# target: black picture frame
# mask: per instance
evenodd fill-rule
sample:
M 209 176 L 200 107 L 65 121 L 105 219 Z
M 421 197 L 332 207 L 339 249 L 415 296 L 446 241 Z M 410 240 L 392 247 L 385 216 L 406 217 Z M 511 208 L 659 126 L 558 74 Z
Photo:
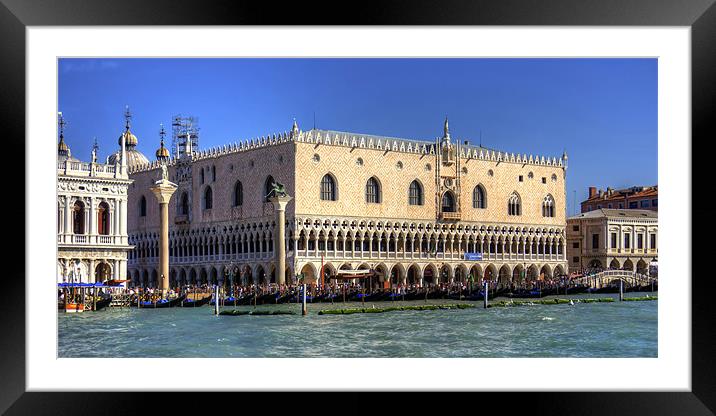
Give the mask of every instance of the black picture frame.
M 0 101 L 5 153 L 18 156 L 5 164 L 14 164 L 24 172 L 24 161 L 31 163 L 25 148 L 25 30 L 27 26 L 120 25 L 255 25 L 268 23 L 276 25 L 454 25 L 683 26 L 692 28 L 692 147 L 708 140 L 716 103 L 716 7 L 713 0 L 684 1 L 680 0 L 557 0 L 540 2 L 525 0 L 479 1 L 395 1 L 379 3 L 341 4 L 336 3 L 310 4 L 299 2 L 278 5 L 270 2 L 228 1 L 199 2 L 182 0 L 145 2 L 140 0 L 108 1 L 59 0 L 55 1 L 0 0 Z M 497 403 L 503 410 L 557 414 L 713 414 L 716 409 L 716 344 L 714 340 L 713 277 L 704 276 L 692 294 L 692 392 L 666 392 L 492 393 L 475 393 L 455 399 L 421 398 L 419 405 L 427 400 L 441 402 L 467 402 L 474 412 L 486 408 L 481 403 Z M 246 398 L 225 395 L 198 399 L 191 396 L 147 397 L 140 393 L 31 393 L 25 391 L 25 298 L 16 294 L 25 294 L 25 270 L 7 270 L 3 276 L 3 299 L 0 303 L 2 330 L 0 336 L 0 411 L 10 414 L 84 414 L 185 413 L 197 408 L 208 412 L 207 401 L 245 403 Z M 8 258 L 23 258 L 27 261 L 32 255 L 17 240 L 22 231 L 18 229 L 11 234 L 13 239 Z M 26 190 L 15 177 L 10 184 L 15 201 L 23 201 Z M 693 151 L 692 166 L 708 164 L 707 153 Z M 692 241 L 693 258 L 705 258 L 705 246 Z M 705 217 L 707 204 L 693 207 L 691 218 Z M 335 409 L 339 402 L 329 404 L 322 398 L 316 408 Z M 406 398 L 391 396 L 386 404 L 411 402 Z M 247 399 L 257 403 L 266 403 L 267 393 Z M 15 219 L 26 211 L 9 203 Z M 674 278 L 691 279 L 691 265 L 684 265 L 685 275 Z M 692 190 L 704 189 L 696 185 L 700 175 L 693 175 Z M 249 411 L 250 406 L 241 406 L 238 413 Z M 299 411 L 288 406 L 276 410 Z M 23 228 L 18 220 L 14 227 Z

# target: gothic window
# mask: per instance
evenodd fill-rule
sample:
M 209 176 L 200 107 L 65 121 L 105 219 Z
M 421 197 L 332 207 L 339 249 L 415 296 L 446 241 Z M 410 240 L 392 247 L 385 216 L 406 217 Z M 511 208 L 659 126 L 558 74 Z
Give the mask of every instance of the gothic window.
M 98 234 L 103 235 L 109 235 L 110 222 L 109 221 L 110 217 L 109 208 L 108 204 L 105 202 L 101 202 L 98 208 Z
M 486 194 L 483 185 L 477 185 L 473 191 L 473 208 L 486 209 Z
M 188 215 L 189 208 L 188 195 L 185 191 L 181 196 L 180 201 L 179 211 L 179 215 Z
M 422 187 L 418 180 L 414 180 L 410 185 L 409 190 L 409 205 L 423 205 L 423 192 Z
M 542 216 L 545 217 L 554 217 L 555 215 L 555 202 L 552 196 L 548 195 L 544 198 L 542 206 Z
M 85 223 L 84 218 L 85 214 L 84 205 L 81 201 L 76 201 L 73 207 L 73 230 L 74 234 L 84 234 L 85 230 L 84 223 Z
M 204 209 L 212 209 L 213 203 L 213 195 L 211 187 L 207 187 L 204 193 L 204 198 L 203 202 L 204 206 Z
M 233 201 L 233 206 L 241 206 L 243 203 L 243 187 L 241 181 L 237 181 L 234 188 Z
M 216 170 L 215 166 L 212 166 L 212 182 L 215 182 L 216 180 Z
M 273 185 L 274 181 L 273 176 L 269 175 L 266 180 L 264 186 L 264 194 L 263 198 L 264 202 L 269 202 L 268 199 L 269 192 L 270 194 L 273 189 Z
M 455 212 L 456 209 L 455 204 L 455 198 L 452 192 L 448 191 L 443 194 L 442 201 L 442 212 Z
M 202 167 L 200 174 L 201 172 L 201 184 L 204 184 L 205 180 L 205 175 L 204 170 Z
M 320 199 L 323 200 L 333 201 L 337 200 L 336 193 L 336 184 L 334 178 L 329 174 L 325 174 L 321 181 L 321 188 Z
M 374 177 L 371 177 L 366 184 L 366 201 L 369 203 L 381 203 L 380 186 L 378 180 Z
M 146 199 L 143 195 L 140 200 L 140 206 L 139 208 L 141 217 L 146 217 L 147 204 Z
M 513 216 L 517 216 L 521 215 L 521 200 L 519 196 L 516 192 L 513 192 L 509 198 L 508 203 L 508 215 Z

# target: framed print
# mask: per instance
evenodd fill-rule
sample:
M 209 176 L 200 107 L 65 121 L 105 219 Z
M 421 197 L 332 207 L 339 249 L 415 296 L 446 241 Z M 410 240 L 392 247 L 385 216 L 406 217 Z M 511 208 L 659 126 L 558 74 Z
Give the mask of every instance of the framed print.
M 711 2 L 551 3 L 548 8 L 527 2 L 492 2 L 364 6 L 323 26 L 307 8 L 292 6 L 271 11 L 273 22 L 261 22 L 268 8 L 246 3 L 180 4 L 40 3 L 1 0 L 3 107 L 9 155 L 24 154 L 25 189 L 8 199 L 13 215 L 25 219 L 25 271 L 5 278 L 2 409 L 10 414 L 64 413 L 109 408 L 110 413 L 134 412 L 139 391 L 214 391 L 517 392 L 528 400 L 511 400 L 510 410 L 565 412 L 711 414 L 715 406 L 710 278 L 692 278 L 692 258 L 705 247 L 692 240 L 692 223 L 705 204 L 692 204 L 692 165 L 693 138 L 706 137 L 716 92 L 713 77 L 716 10 Z M 186 398 L 153 400 L 142 411 L 187 410 Z M 507 400 L 482 394 L 468 400 Z

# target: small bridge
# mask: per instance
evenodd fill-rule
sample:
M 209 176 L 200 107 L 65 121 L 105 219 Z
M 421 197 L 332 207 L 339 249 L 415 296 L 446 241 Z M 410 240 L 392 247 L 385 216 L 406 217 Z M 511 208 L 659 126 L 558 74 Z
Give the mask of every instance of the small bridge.
M 653 282 L 658 284 L 658 279 L 638 272 L 626 270 L 606 270 L 601 272 L 573 279 L 573 281 L 582 284 L 592 287 L 600 288 L 622 280 L 625 287 L 642 286 L 650 285 Z

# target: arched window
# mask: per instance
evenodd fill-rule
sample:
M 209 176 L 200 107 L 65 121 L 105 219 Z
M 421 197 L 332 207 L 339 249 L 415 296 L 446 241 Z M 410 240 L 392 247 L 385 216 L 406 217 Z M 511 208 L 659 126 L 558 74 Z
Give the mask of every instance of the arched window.
M 109 207 L 106 202 L 99 203 L 98 212 L 98 234 L 103 235 L 109 235 L 110 221 L 109 223 L 110 218 Z
M 269 202 L 268 199 L 268 195 L 272 192 L 273 188 L 274 178 L 270 175 L 269 175 L 266 180 L 264 186 L 264 194 L 263 198 L 264 202 Z
M 139 208 L 141 217 L 146 217 L 147 205 L 146 199 L 143 195 L 140 200 L 140 206 Z
M 333 201 L 337 200 L 336 193 L 336 186 L 335 181 L 330 174 L 325 174 L 321 181 L 321 188 L 320 199 L 323 200 Z
M 486 209 L 486 194 L 484 189 L 482 185 L 477 185 L 473 191 L 473 208 Z
M 452 192 L 448 191 L 443 194 L 442 201 L 442 212 L 455 212 L 455 198 Z
M 204 209 L 212 209 L 213 205 L 213 195 L 211 187 L 207 186 L 207 187 L 204 193 Z
M 554 217 L 555 215 L 555 202 L 552 196 L 548 195 L 544 198 L 542 206 L 542 213 L 543 217 Z
M 414 180 L 410 185 L 409 190 L 409 205 L 423 205 L 423 194 L 422 187 L 418 180 Z
M 85 234 L 84 219 L 85 215 L 84 204 L 79 200 L 74 203 L 73 209 L 73 230 L 74 234 Z
M 179 215 L 188 215 L 189 208 L 188 195 L 185 191 L 181 196 L 180 200 L 179 211 Z
M 380 186 L 378 181 L 375 177 L 371 177 L 366 184 L 366 202 L 371 203 L 381 203 Z
M 521 215 L 521 200 L 519 196 L 515 191 L 510 196 L 508 202 L 508 215 L 517 216 Z
M 243 203 L 243 187 L 241 181 L 237 181 L 234 187 L 233 200 L 233 206 L 241 206 Z

